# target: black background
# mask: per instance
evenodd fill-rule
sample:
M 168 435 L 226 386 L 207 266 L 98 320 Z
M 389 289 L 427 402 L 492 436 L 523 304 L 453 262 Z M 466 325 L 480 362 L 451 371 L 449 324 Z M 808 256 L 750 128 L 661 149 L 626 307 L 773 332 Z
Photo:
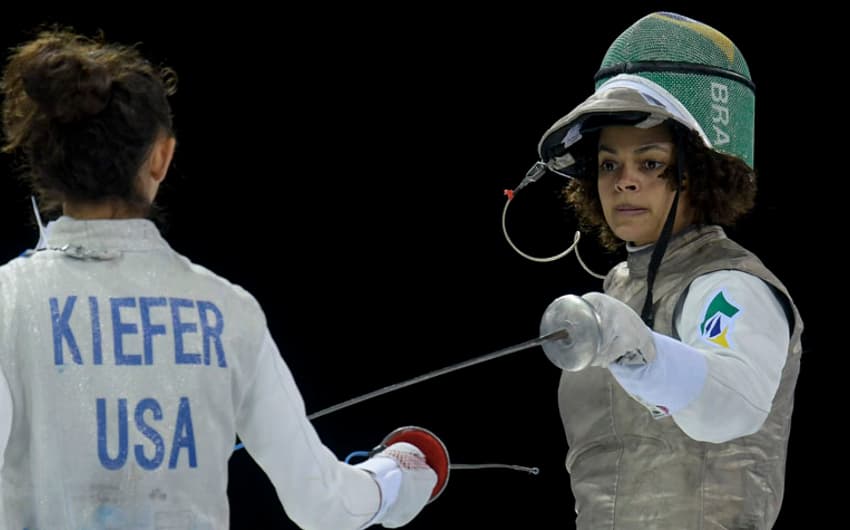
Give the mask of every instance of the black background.
M 835 507 L 824 500 L 823 471 L 844 464 L 820 451 L 827 436 L 818 416 L 828 400 L 825 311 L 814 262 L 828 266 L 814 240 L 830 189 L 841 194 L 841 174 L 821 182 L 821 174 L 846 171 L 842 151 L 824 147 L 823 125 L 842 113 L 839 95 L 822 93 L 824 64 L 831 64 L 824 11 L 774 10 L 744 15 L 730 6 L 648 2 L 623 8 L 601 3 L 581 7 L 459 9 L 424 4 L 379 8 L 210 6 L 191 8 L 178 17 L 165 5 L 141 4 L 119 10 L 35 9 L 1 18 L 0 45 L 5 49 L 23 40 L 37 23 L 58 22 L 88 33 L 103 29 L 108 40 L 140 44 L 145 55 L 176 70 L 181 81 L 172 101 L 179 144 L 174 165 L 159 200 L 167 212 L 166 237 L 177 251 L 251 291 L 265 309 L 270 328 L 312 412 L 400 381 L 534 338 L 545 307 L 560 294 L 601 290 L 601 283 L 583 272 L 573 256 L 550 263 L 532 263 L 511 250 L 500 230 L 504 188 L 514 188 L 536 158 L 536 142 L 550 125 L 593 91 L 592 77 L 609 43 L 632 22 L 656 9 L 672 10 L 712 25 L 730 37 L 744 53 L 758 88 L 755 161 L 761 179 L 757 208 L 729 234 L 755 252 L 787 284 L 806 322 L 805 349 L 789 453 L 786 496 L 778 529 L 831 518 Z M 353 451 L 370 449 L 397 426 L 418 424 L 440 435 L 456 464 L 503 463 L 540 467 L 538 477 L 511 470 L 455 470 L 442 496 L 424 510 L 408 528 L 573 528 L 573 502 L 563 461 L 567 449 L 555 401 L 559 371 L 535 348 L 433 379 L 314 420 L 321 438 L 341 459 Z M 563 182 L 550 175 L 518 195 L 508 214 L 509 233 L 522 250 L 540 256 L 556 254 L 570 243 L 576 224 L 554 195 Z M 291 528 L 268 480 L 242 450 L 232 457 L 229 487 L 233 528 Z M 14 257 L 37 240 L 26 189 L 9 176 L 10 158 L 4 156 L 0 174 L 0 263 Z M 585 261 L 600 274 L 620 259 L 586 239 L 580 246 Z

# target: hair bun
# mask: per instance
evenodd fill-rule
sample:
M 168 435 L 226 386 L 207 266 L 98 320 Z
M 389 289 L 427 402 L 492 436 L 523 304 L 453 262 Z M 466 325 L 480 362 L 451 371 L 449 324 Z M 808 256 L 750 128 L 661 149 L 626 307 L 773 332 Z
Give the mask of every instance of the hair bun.
M 100 113 L 109 103 L 111 93 L 112 79 L 107 69 L 93 60 L 79 53 L 50 50 L 44 53 L 40 60 L 34 61 L 30 69 L 23 76 L 24 88 L 27 93 L 42 109 L 49 117 L 63 123 L 75 122 Z

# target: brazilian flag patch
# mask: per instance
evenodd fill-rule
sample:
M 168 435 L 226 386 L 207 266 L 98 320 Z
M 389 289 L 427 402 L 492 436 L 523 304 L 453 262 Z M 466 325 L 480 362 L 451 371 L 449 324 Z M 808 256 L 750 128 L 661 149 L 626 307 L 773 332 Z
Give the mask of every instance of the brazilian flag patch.
M 722 290 L 716 293 L 708 304 L 702 321 L 699 328 L 700 334 L 702 338 L 711 343 L 726 348 L 730 348 L 730 333 L 733 322 L 741 310 L 728 300 L 727 297 Z

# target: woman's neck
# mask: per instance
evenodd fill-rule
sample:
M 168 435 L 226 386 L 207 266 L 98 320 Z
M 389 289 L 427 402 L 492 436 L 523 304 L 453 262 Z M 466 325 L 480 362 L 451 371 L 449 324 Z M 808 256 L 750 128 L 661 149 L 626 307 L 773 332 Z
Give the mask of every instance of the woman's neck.
M 63 215 L 81 220 L 91 220 L 144 218 L 147 215 L 139 207 L 131 205 L 123 201 L 112 200 L 114 201 L 87 202 L 67 201 L 63 203 Z

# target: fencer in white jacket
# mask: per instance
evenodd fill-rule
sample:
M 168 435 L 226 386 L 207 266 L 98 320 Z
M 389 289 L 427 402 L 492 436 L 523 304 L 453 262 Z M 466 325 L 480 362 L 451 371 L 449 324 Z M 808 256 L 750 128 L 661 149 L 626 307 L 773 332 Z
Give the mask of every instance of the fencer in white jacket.
M 125 529 L 222 530 L 230 527 L 227 493 L 228 462 L 237 436 L 270 479 L 288 516 L 302 528 L 340 530 L 372 526 L 399 527 L 410 521 L 428 502 L 438 478 L 416 446 L 400 441 L 357 466 L 341 462 L 317 437 L 291 374 L 268 330 L 262 309 L 249 293 L 173 251 L 146 215 L 170 164 L 175 146 L 167 97 L 171 84 L 134 49 L 51 30 L 14 50 L 3 76 L 5 150 L 22 153 L 32 187 L 46 205 L 58 204 L 65 214 L 48 225 L 38 248 L 0 267 L 0 528 L 38 530 Z

